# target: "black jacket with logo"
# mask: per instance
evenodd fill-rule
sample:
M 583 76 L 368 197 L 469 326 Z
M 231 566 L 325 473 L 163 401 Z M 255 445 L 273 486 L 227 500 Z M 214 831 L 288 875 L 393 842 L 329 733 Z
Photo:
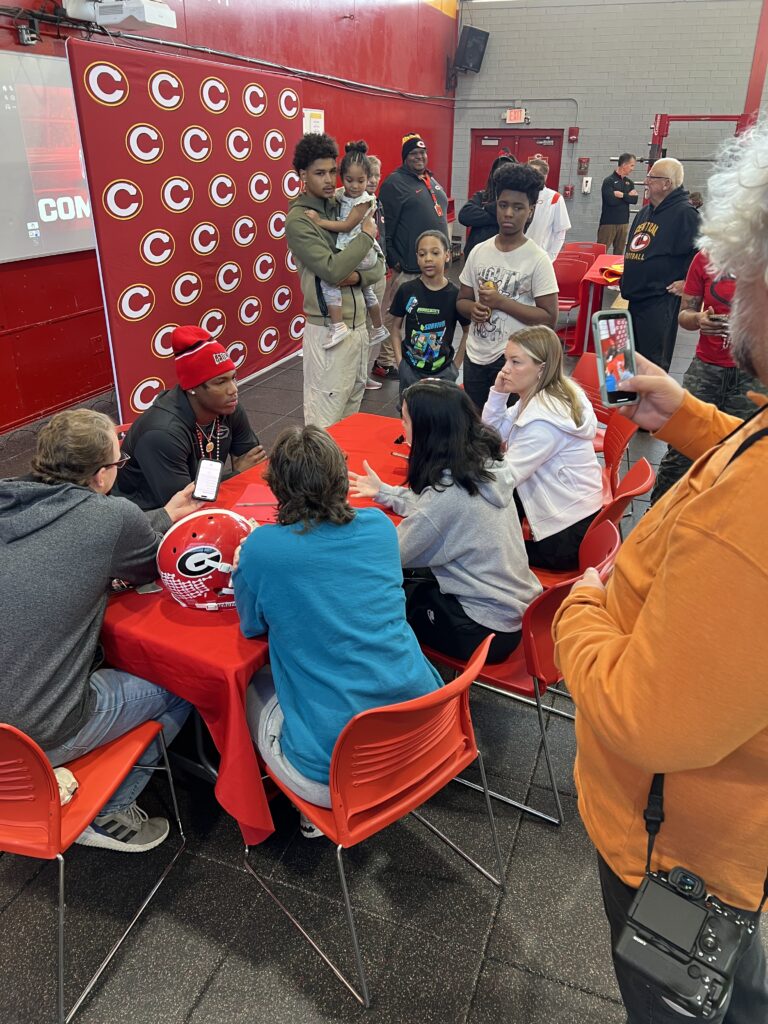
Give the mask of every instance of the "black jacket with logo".
M 404 272 L 419 273 L 416 255 L 416 239 L 425 231 L 438 230 L 448 237 L 447 212 L 448 196 L 429 171 L 425 172 L 430 178 L 432 191 L 442 212 L 438 215 L 435 202 L 424 178 L 412 173 L 403 165 L 390 174 L 380 187 L 380 202 L 383 208 L 385 221 L 385 251 L 388 265 L 393 268 L 399 266 Z
M 699 213 L 688 201 L 688 192 L 681 186 L 674 190 L 657 206 L 645 205 L 637 214 L 630 229 L 621 284 L 621 294 L 625 299 L 638 301 L 664 295 L 671 282 L 685 279 L 689 266 L 696 252 L 695 240 L 699 230 Z

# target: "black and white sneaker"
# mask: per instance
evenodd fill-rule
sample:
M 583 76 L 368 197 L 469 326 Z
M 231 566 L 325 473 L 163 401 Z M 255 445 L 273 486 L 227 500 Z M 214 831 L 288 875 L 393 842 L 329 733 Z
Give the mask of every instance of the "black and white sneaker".
M 127 853 L 140 853 L 148 851 L 158 846 L 167 838 L 170 828 L 168 820 L 162 817 L 150 818 L 135 802 L 124 810 L 112 812 L 98 816 L 94 820 L 75 841 L 79 845 L 109 849 Z

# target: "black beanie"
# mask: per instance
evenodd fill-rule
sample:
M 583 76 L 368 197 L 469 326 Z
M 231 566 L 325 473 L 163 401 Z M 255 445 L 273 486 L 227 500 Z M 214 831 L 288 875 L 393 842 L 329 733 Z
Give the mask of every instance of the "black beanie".
M 413 150 L 418 148 L 426 150 L 426 144 L 420 135 L 415 133 L 404 135 L 402 143 L 402 161 L 404 162 L 409 153 Z

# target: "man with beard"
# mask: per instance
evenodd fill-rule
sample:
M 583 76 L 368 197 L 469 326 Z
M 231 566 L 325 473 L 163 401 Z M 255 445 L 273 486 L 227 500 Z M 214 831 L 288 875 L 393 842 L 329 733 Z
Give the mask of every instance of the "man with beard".
M 615 969 L 630 1023 L 680 1024 L 679 999 L 652 973 L 645 974 L 616 953 L 628 909 L 647 872 L 648 838 L 642 815 L 646 806 L 661 825 L 648 862 L 652 871 L 666 873 L 678 864 L 704 881 L 705 891 L 755 925 L 752 933 L 743 927 L 732 992 L 706 1019 L 713 1024 L 748 1024 L 768 1020 L 766 963 L 759 925 L 768 861 L 768 692 L 765 682 L 768 640 L 763 621 L 768 582 L 768 537 L 764 510 L 768 492 L 768 412 L 765 401 L 745 423 L 692 396 L 660 369 L 638 356 L 640 375 L 618 386 L 639 393 L 639 402 L 625 413 L 694 461 L 688 473 L 644 516 L 623 545 L 607 585 L 590 569 L 561 606 L 555 623 L 556 657 L 577 707 L 577 780 L 580 812 L 596 850 L 604 903 L 611 930 Z M 768 234 L 764 228 L 768 196 L 768 124 L 732 141 L 710 179 L 701 242 L 718 274 L 732 276 L 737 284 L 729 324 L 734 362 L 743 370 L 768 385 Z M 657 794 L 663 777 L 663 819 L 652 812 L 651 781 Z

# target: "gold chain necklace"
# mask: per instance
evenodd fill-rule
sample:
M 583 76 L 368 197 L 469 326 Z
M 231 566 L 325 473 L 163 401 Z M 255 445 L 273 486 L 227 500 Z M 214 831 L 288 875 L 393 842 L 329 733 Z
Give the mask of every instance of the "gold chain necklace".
M 210 431 L 206 434 L 201 425 L 196 422 L 196 435 L 200 451 L 201 458 L 209 457 L 215 448 L 215 459 L 219 462 L 220 442 L 219 419 L 218 415 L 211 424 Z

